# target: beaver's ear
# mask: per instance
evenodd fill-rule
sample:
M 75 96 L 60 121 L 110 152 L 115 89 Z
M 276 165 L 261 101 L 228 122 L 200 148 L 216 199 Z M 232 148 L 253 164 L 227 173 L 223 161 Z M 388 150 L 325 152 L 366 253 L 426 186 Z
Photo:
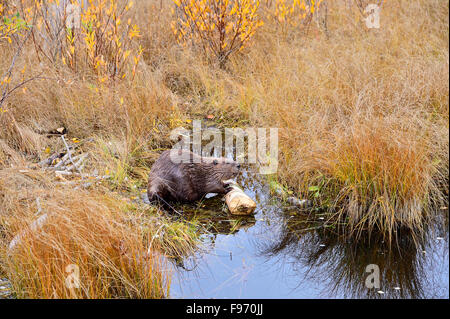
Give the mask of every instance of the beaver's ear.
M 219 164 L 218 163 L 218 162 L 215 158 L 213 161 L 214 166 L 215 165 Z

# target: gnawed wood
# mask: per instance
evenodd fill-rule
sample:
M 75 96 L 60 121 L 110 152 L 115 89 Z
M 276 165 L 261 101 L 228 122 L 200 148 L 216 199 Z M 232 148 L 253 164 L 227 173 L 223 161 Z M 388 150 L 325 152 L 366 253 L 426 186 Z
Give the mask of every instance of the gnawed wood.
M 246 194 L 244 192 L 234 181 L 225 181 L 224 183 L 228 184 L 231 190 L 225 195 L 225 200 L 231 214 L 236 215 L 252 215 L 256 207 L 256 203 Z

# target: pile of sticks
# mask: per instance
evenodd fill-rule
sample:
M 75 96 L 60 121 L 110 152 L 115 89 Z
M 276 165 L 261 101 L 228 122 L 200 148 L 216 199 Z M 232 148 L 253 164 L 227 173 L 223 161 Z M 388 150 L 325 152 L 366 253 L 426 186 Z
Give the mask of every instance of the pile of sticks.
M 69 146 L 66 141 L 63 134 L 61 138 L 65 146 L 65 150 L 59 151 L 53 154 L 48 158 L 40 162 L 39 166 L 46 170 L 50 170 L 54 171 L 56 175 L 70 175 L 77 174 L 81 175 L 86 162 L 85 160 L 89 157 L 89 153 L 83 153 L 76 155 L 79 145 Z
M 89 188 L 94 183 L 110 178 L 110 175 L 99 176 L 96 170 L 92 174 L 82 173 L 89 157 L 89 152 L 82 152 L 80 147 L 84 142 L 91 141 L 88 140 L 69 146 L 63 134 L 61 138 L 64 144 L 65 149 L 54 153 L 49 157 L 38 164 L 44 170 L 49 171 L 53 171 L 57 177 L 59 177 L 62 181 L 58 184 L 65 185 L 73 185 L 77 188 Z M 77 179 L 67 180 L 66 178 L 73 177 Z M 76 185 L 81 183 L 81 185 Z

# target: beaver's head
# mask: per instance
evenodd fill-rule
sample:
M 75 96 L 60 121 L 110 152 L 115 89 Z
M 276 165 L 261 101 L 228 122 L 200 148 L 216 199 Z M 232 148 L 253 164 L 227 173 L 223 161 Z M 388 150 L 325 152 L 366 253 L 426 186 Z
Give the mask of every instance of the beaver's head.
M 201 165 L 203 166 L 204 176 L 206 181 L 205 185 L 207 193 L 226 193 L 224 181 L 236 178 L 240 171 L 241 165 L 235 161 L 222 157 L 218 158 L 214 157 L 203 157 Z

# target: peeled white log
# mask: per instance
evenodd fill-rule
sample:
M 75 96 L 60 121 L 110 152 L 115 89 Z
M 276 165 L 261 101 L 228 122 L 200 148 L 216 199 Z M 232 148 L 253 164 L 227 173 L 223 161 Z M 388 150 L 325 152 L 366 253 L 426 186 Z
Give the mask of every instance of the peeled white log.
M 231 214 L 236 215 L 252 215 L 256 207 L 256 203 L 247 195 L 244 192 L 237 184 L 233 182 L 228 186 L 232 189 L 225 195 L 225 200 Z

